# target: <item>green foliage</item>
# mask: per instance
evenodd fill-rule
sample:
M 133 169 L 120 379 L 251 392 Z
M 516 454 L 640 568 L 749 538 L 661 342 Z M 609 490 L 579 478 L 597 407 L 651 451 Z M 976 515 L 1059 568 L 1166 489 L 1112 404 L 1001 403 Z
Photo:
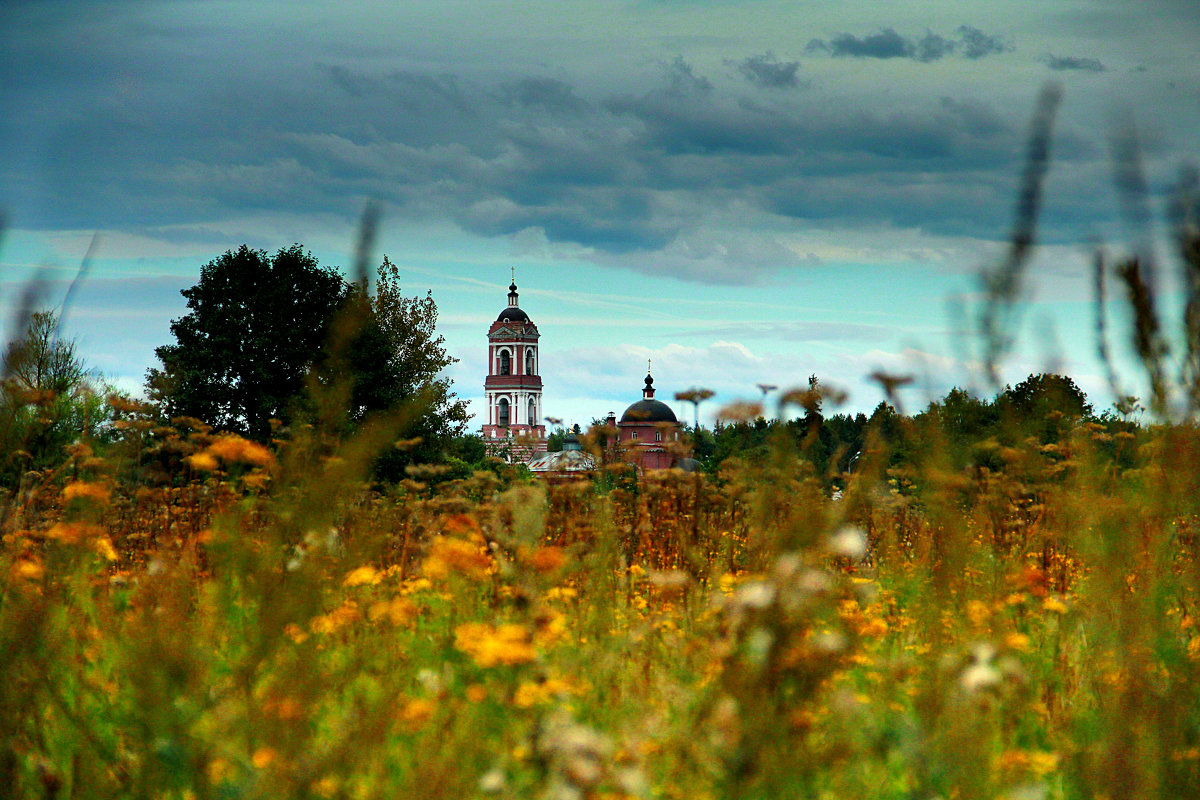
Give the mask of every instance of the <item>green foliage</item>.
M 444 338 L 436 334 L 437 308 L 430 292 L 424 297 L 407 297 L 402 294 L 397 267 L 385 256 L 378 270 L 373 294 L 368 299 L 369 314 L 358 341 L 350 350 L 354 384 L 351 412 L 360 421 L 368 412 L 398 409 L 408 404 L 414 406 L 416 412 L 403 430 L 403 436 L 421 439 L 413 448 L 387 451 L 377 464 L 377 472 L 383 479 L 396 480 L 408 464 L 440 460 L 445 456 L 453 439 L 464 437 L 469 417 L 466 402 L 455 397 L 450 379 L 441 376 L 442 371 L 457 360 L 445 353 Z M 363 347 L 364 340 L 370 342 L 371 347 Z M 361 295 L 363 287 L 354 290 Z
M 77 354 L 74 341 L 57 338 L 58 318 L 52 312 L 40 311 L 32 314 L 22 335 L 9 344 L 4 356 L 4 372 L 0 392 L 0 482 L 12 486 L 23 472 L 56 466 L 62 461 L 65 447 L 75 440 L 100 437 L 110 416 L 101 394 L 94 388 L 88 370 Z
M 284 424 L 318 421 L 326 432 L 340 437 L 390 414 L 395 435 L 409 440 L 405 448 L 385 448 L 375 467 L 383 480 L 402 480 L 407 465 L 442 459 L 450 440 L 464 433 L 468 417 L 465 402 L 455 398 L 450 381 L 440 374 L 453 360 L 445 351 L 443 338 L 436 334 L 437 308 L 431 295 L 408 298 L 401 293 L 397 269 L 385 256 L 373 291 L 347 283 L 335 269 L 323 267 L 297 244 L 271 255 L 243 246 L 206 264 L 196 285 L 184 291 L 190 312 L 171 324 L 176 343 L 156 348 L 163 367 L 148 372 L 147 390 L 165 418 L 192 417 L 227 431 L 265 442 L 277 433 L 271 420 Z
M 1060 441 L 1068 430 L 1079 421 L 1091 418 L 1093 410 L 1084 393 L 1069 377 L 1053 374 L 1039 374 L 1030 376 L 1015 387 L 1007 387 L 997 399 L 996 404 L 999 414 L 1011 420 L 1022 432 L 1039 438 L 1042 443 L 1048 444 Z
M 198 284 L 182 291 L 190 313 L 172 322 L 171 330 L 176 342 L 155 349 L 163 368 L 148 370 L 147 391 L 168 418 L 187 416 L 201 419 L 218 429 L 234 432 L 265 442 L 272 435 L 271 419 L 290 422 L 309 370 L 316 362 L 329 335 L 331 324 L 349 289 L 337 270 L 318 266 L 317 260 L 299 245 L 283 248 L 273 255 L 244 246 L 227 252 L 202 267 Z

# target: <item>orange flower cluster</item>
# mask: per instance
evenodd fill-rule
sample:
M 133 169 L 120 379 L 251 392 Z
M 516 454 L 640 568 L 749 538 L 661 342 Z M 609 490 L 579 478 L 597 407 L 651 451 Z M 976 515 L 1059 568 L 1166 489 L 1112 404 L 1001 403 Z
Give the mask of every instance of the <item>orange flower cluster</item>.
M 193 454 L 186 459 L 193 469 L 204 471 L 214 471 L 222 465 L 244 464 L 254 467 L 266 467 L 274 464 L 274 458 L 268 449 L 262 445 L 232 434 L 219 436 L 201 452 Z
M 530 662 L 536 659 L 536 652 L 532 644 L 532 637 L 528 628 L 515 624 L 503 624 L 496 627 L 486 623 L 472 622 L 459 625 L 455 630 L 455 648 L 471 657 L 478 666 L 486 668 L 501 665 L 516 665 Z
M 481 580 L 489 575 L 493 567 L 493 561 L 481 541 L 470 541 L 454 537 L 440 536 L 432 540 L 422 567 L 423 574 L 432 579 L 444 579 L 452 575 L 460 575 L 473 580 Z

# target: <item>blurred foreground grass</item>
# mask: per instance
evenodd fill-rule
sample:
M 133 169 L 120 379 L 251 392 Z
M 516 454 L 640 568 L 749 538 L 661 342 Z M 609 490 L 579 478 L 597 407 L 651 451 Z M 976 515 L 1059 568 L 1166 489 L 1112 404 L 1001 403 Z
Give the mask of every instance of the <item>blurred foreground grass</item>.
M 502 467 L 440 484 L 434 468 L 386 494 L 366 488 L 351 448 L 332 452 L 300 438 L 268 449 L 185 420 L 159 426 L 135 404 L 117 400 L 117 441 L 101 456 L 77 443 L 59 468 L 30 473 L 5 502 L 0 570 L 0 779 L 10 796 L 144 798 L 615 797 L 1134 798 L 1195 796 L 1200 783 L 1200 571 L 1200 434 L 1193 425 L 1120 432 L 1131 454 L 1116 466 L 1110 432 L 1083 422 L 1055 446 L 1032 439 L 1001 450 L 1002 470 L 953 469 L 937 429 L 907 426 L 904 442 L 920 479 L 897 491 L 886 472 L 888 444 L 876 436 L 837 502 L 803 457 L 781 446 L 759 464 L 730 464 L 719 479 L 671 471 L 639 475 L 617 464 L 593 481 L 557 486 L 523 483 Z

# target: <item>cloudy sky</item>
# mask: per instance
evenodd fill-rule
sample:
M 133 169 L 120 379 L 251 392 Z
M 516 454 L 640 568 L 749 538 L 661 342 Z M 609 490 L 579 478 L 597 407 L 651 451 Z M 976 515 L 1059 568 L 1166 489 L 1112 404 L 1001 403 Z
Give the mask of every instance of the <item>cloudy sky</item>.
M 1200 12 L 1191 0 L 963 0 L 959 2 L 721 2 L 717 0 L 382 2 L 6 0 L 0 12 L 0 206 L 7 220 L 0 248 L 0 304 L 11 306 L 23 283 L 40 269 L 58 303 L 95 234 L 99 237 L 91 272 L 68 310 L 68 328 L 90 364 L 119 385 L 134 389 L 184 306 L 178 290 L 194 283 L 203 264 L 240 243 L 271 250 L 300 241 L 325 264 L 349 265 L 357 221 L 368 199 L 383 203 L 379 250 L 398 264 L 409 293 L 434 292 L 458 390 L 480 412 L 487 326 L 504 305 L 510 267 L 516 269 L 522 305 L 542 330 L 546 413 L 584 423 L 637 399 L 648 357 L 663 399 L 693 385 L 717 390 L 712 406 L 758 395 L 755 383 L 800 386 L 811 373 L 850 392 L 846 410 L 870 410 L 883 396 L 867 376 L 878 370 L 917 377 L 905 400 L 914 409 L 955 384 L 978 387 L 980 271 L 1002 258 L 1037 95 L 1050 82 L 1061 87 L 1039 240 L 1004 381 L 1047 369 L 1068 370 L 1102 408 L 1111 402 L 1095 353 L 1089 253 L 1098 241 L 1119 254 L 1131 239 L 1114 186 L 1113 141 L 1136 133 L 1155 219 L 1183 164 L 1200 161 Z M 1131 390 L 1138 375 L 1123 365 Z

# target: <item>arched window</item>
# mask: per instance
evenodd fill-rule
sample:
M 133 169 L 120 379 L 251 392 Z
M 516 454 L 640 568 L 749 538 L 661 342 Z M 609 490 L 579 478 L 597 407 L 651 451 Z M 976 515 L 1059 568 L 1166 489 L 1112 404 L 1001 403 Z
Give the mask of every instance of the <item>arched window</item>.
M 530 375 L 535 374 L 534 359 L 534 355 L 532 350 L 526 349 L 525 368 L 525 374 Z
M 507 350 L 502 350 L 500 353 L 500 358 L 499 375 L 509 375 L 511 372 L 511 364 L 510 355 Z
M 660 431 L 656 431 L 655 436 L 655 441 L 657 442 L 661 442 L 662 440 L 662 432 Z
M 501 398 L 498 402 L 498 425 L 502 427 L 508 427 L 510 424 L 510 408 L 508 398 Z
M 534 399 L 530 398 L 528 402 L 528 425 L 536 425 L 536 407 Z

